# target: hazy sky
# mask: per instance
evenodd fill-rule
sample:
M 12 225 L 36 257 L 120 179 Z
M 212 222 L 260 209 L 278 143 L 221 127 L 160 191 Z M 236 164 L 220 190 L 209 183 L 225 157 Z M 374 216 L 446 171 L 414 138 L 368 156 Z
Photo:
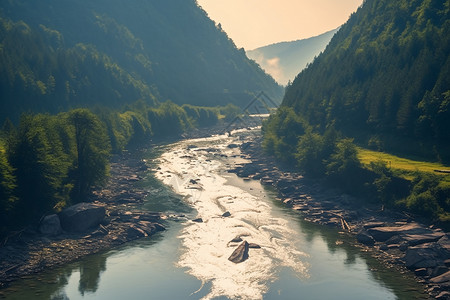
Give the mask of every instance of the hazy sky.
M 196 0 L 216 23 L 221 23 L 223 29 L 235 43 L 238 48 L 243 47 L 247 50 L 251 50 L 261 46 L 283 41 L 290 41 L 312 37 L 336 28 L 346 22 L 351 13 L 355 11 L 362 4 L 363 0 Z

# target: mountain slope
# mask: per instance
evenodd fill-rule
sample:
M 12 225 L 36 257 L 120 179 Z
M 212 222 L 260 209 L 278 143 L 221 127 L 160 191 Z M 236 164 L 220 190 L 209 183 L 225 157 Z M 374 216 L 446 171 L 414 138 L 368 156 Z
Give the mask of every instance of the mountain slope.
M 289 42 L 283 42 L 270 45 L 251 50 L 246 52 L 248 57 L 254 60 L 276 80 L 281 84 L 286 85 L 289 81 L 293 81 L 296 75 L 302 71 L 306 66 L 314 60 L 314 58 L 322 52 L 338 29 L 335 29 L 315 37 Z
M 326 49 L 310 66 L 298 75 L 292 85 L 287 90 L 282 105 L 293 108 L 310 123 L 322 129 L 333 126 L 360 142 L 383 149 L 449 160 L 450 134 L 450 55 L 450 1 L 430 0 L 367 0 L 350 18 L 335 35 Z
M 22 111 L 36 108 L 40 111 L 81 106 L 87 103 L 106 105 L 114 105 L 144 99 L 151 102 L 169 99 L 179 104 L 184 103 L 213 106 L 230 102 L 245 106 L 254 93 L 264 89 L 271 97 L 280 98 L 282 90 L 269 75 L 265 74 L 255 63 L 247 58 L 243 50 L 238 50 L 225 33 L 216 27 L 194 0 L 147 1 L 103 0 L 90 1 L 68 0 L 3 0 L 0 6 L 2 25 L 0 33 L 1 55 L 2 113 L 18 99 L 23 102 L 21 107 L 16 109 Z

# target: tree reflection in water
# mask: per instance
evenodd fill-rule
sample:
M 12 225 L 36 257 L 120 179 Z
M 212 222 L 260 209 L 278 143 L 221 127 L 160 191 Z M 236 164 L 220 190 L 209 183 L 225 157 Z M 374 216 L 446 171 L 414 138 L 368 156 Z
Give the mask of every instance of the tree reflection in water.
M 100 279 L 101 274 L 106 270 L 106 256 L 100 255 L 87 260 L 83 260 L 80 264 L 79 271 L 80 269 L 80 277 L 78 290 L 83 297 L 85 293 L 94 293 L 97 291 Z
M 46 299 L 57 300 L 65 300 L 70 298 L 66 294 L 66 288 L 69 282 L 69 280 L 78 270 L 80 275 L 78 290 L 83 297 L 87 293 L 94 293 L 98 290 L 101 275 L 106 269 L 106 265 L 107 255 L 102 255 L 95 255 L 84 259 L 74 268 L 72 264 L 67 267 L 54 279 L 55 285 L 54 284 L 55 289 L 48 289 L 47 292 L 51 295 Z M 54 274 L 58 274 L 56 271 Z

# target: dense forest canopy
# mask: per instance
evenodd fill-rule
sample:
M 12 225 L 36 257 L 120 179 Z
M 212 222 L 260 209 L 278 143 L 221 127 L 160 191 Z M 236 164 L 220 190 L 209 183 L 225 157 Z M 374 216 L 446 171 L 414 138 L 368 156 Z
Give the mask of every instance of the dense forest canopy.
M 141 99 L 150 104 L 169 99 L 176 103 L 213 106 L 231 103 L 244 106 L 252 99 L 252 95 L 262 90 L 276 99 L 280 99 L 283 89 L 255 63 L 247 58 L 243 49 L 238 50 L 230 38 L 207 15 L 197 4 L 195 0 L 145 1 L 103 0 L 88 1 L 70 0 L 3 0 L 0 6 L 0 118 L 10 117 L 17 119 L 22 111 L 53 112 L 89 105 L 118 106 Z
M 367 0 L 350 18 L 333 38 L 324 52 L 306 69 L 297 76 L 292 85 L 288 87 L 283 103 L 284 106 L 291 107 L 311 124 L 323 130 L 331 126 L 356 139 L 358 143 L 368 144 L 376 148 L 424 156 L 448 161 L 450 157 L 450 50 L 450 1 L 434 0 Z

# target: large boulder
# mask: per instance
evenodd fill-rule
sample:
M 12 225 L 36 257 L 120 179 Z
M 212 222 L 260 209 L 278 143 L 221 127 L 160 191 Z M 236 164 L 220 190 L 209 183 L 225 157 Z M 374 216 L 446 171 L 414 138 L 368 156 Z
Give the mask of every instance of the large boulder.
M 368 246 L 372 246 L 376 243 L 375 242 L 372 236 L 365 230 L 361 230 L 356 236 L 358 242 Z
M 90 203 L 79 203 L 63 210 L 59 215 L 61 225 L 63 229 L 69 232 L 81 232 L 85 231 L 90 228 L 98 226 L 104 219 L 106 214 L 105 208 L 101 205 Z
M 442 232 L 426 232 L 428 233 L 416 234 L 408 234 L 402 235 L 402 237 L 410 246 L 414 246 L 427 243 L 434 242 L 435 242 L 442 238 L 445 234 Z
M 445 260 L 450 259 L 450 254 L 447 250 L 437 243 L 427 243 L 429 244 L 418 245 L 420 246 L 409 247 L 406 251 L 404 259 L 406 266 L 411 269 L 426 268 L 434 268 L 441 265 L 441 266 L 445 265 Z
M 50 236 L 54 236 L 60 234 L 62 231 L 60 220 L 58 216 L 59 215 L 53 214 L 51 215 L 45 216 L 41 222 L 39 228 L 39 230 L 42 234 Z
M 450 271 L 447 272 L 431 279 L 430 282 L 438 284 L 446 283 L 450 283 Z
M 248 259 L 249 255 L 248 256 L 249 249 L 249 245 L 247 241 L 245 241 L 239 245 L 228 259 L 229 260 L 235 263 L 240 263 Z
M 409 234 L 412 235 L 421 235 L 428 234 L 432 233 L 432 231 L 424 228 L 416 223 L 411 223 L 402 226 L 382 227 L 375 227 L 367 229 L 368 233 L 378 242 L 384 242 L 393 237 L 394 236 L 402 234 L 403 235 Z
M 407 249 L 404 257 L 406 266 L 411 269 L 424 268 L 433 268 L 439 265 L 438 257 L 433 249 L 425 248 L 418 248 L 412 247 Z

